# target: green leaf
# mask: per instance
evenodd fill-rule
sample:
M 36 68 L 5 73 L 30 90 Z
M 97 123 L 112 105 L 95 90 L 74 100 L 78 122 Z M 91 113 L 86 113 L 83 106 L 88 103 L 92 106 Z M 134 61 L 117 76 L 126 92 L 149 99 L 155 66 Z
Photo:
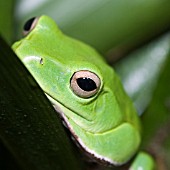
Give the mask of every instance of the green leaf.
M 161 72 L 164 68 L 167 58 L 169 58 L 170 50 L 170 33 L 168 33 L 147 44 L 143 47 L 135 51 L 122 60 L 121 60 L 114 65 L 117 72 L 120 76 L 126 90 L 129 95 L 132 99 L 137 109 L 140 114 L 145 110 L 153 96 L 153 93 Z
M 7 155 L 10 153 L 12 156 L 11 162 L 16 162 L 19 167 L 24 170 L 44 170 L 51 169 L 49 170 L 64 169 L 82 169 L 80 158 L 76 157 L 76 152 L 73 147 L 64 130 L 60 120 L 59 115 L 53 108 L 51 104 L 35 81 L 19 60 L 14 54 L 10 48 L 6 45 L 2 39 L 0 39 L 0 100 L 0 139 L 5 149 L 9 153 L 3 155 Z M 1 166 L 0 169 L 6 169 L 6 167 L 9 167 L 7 160 L 2 164 L 0 163 Z

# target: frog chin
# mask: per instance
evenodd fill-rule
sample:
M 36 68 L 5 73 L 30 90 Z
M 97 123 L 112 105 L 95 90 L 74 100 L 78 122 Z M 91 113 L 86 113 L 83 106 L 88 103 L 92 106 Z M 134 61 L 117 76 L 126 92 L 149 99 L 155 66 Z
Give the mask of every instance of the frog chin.
M 112 160 L 108 159 L 110 160 L 104 160 L 106 159 L 102 157 L 99 155 L 95 155 L 97 154 L 89 150 L 88 149 L 81 139 L 75 134 L 71 124 L 69 122 L 67 117 L 62 110 L 62 104 L 54 100 L 52 97 L 45 93 L 48 99 L 49 99 L 57 113 L 59 113 L 60 116 L 62 120 L 63 125 L 70 131 L 71 135 L 71 137 L 74 142 L 80 149 L 85 151 L 87 154 L 86 156 L 91 158 L 95 162 L 100 162 L 98 163 L 102 162 L 106 163 L 106 162 L 110 164 L 116 164 L 112 162 Z M 94 158 L 96 159 L 93 159 Z
M 69 119 L 65 114 L 62 108 L 64 107 L 63 105 L 52 98 L 52 97 L 45 93 L 48 99 L 49 99 L 57 113 L 59 113 L 60 116 L 62 120 L 63 125 L 70 131 L 71 135 L 71 137 L 76 145 L 82 150 L 85 151 L 86 154 L 84 155 L 87 156 L 89 158 L 91 158 L 92 162 L 96 162 L 100 164 L 110 165 L 115 166 L 119 166 L 125 163 L 126 162 L 120 163 L 116 162 L 110 159 L 111 158 L 104 157 L 101 155 L 100 155 L 94 151 L 89 149 L 84 143 L 76 134 L 74 131 L 73 127 L 72 126 L 69 122 L 68 119 Z

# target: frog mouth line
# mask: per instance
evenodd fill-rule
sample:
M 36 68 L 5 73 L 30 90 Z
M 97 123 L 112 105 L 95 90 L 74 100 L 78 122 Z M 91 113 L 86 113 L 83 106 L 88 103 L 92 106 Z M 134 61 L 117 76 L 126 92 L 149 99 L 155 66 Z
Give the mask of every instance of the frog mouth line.
M 86 120 L 84 121 L 92 122 L 93 120 L 88 119 L 81 115 L 77 112 L 74 110 L 73 110 L 61 102 L 56 99 L 52 96 L 46 92 L 44 91 L 45 94 L 53 106 L 53 107 L 55 110 L 61 117 L 66 122 L 69 120 L 67 119 L 72 119 L 72 121 L 73 121 L 79 126 L 81 126 L 77 124 L 75 120 L 70 117 L 68 117 L 62 109 L 61 107 L 64 107 L 75 114 L 82 119 Z M 113 128 L 107 129 L 106 131 L 102 131 L 102 133 L 106 133 L 111 130 L 118 128 L 121 124 L 119 124 Z M 93 132 L 89 132 L 91 131 L 88 132 L 93 134 Z M 100 134 L 100 132 L 96 133 L 99 134 Z M 85 128 L 80 127 L 83 129 Z
M 45 94 L 52 104 L 53 106 L 57 106 L 55 107 L 54 107 L 56 111 L 58 111 L 59 114 L 61 114 L 62 117 L 63 112 L 62 115 L 61 112 L 63 111 L 59 111 L 61 110 L 59 105 L 61 105 L 66 108 L 70 111 L 74 113 L 83 119 L 90 122 L 93 120 L 88 119 L 85 117 L 81 115 L 77 112 L 74 110 L 70 108 L 66 105 L 56 99 L 48 93 L 44 91 Z M 65 116 L 67 117 L 66 114 Z M 59 109 L 56 109 L 57 108 Z

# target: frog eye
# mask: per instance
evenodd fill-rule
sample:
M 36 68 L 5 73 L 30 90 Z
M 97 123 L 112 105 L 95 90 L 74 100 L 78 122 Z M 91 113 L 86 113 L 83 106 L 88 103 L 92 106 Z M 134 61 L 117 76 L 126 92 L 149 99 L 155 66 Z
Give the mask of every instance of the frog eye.
M 73 92 L 78 96 L 84 98 L 88 98 L 95 95 L 98 91 L 100 87 L 101 81 L 100 83 L 100 79 L 95 73 L 85 70 L 80 70 L 82 71 L 75 72 L 72 77 L 70 82 L 70 86 Z
M 23 33 L 25 36 L 31 32 L 34 28 L 35 27 L 38 20 L 38 17 L 34 17 L 30 19 L 25 22 L 23 29 Z

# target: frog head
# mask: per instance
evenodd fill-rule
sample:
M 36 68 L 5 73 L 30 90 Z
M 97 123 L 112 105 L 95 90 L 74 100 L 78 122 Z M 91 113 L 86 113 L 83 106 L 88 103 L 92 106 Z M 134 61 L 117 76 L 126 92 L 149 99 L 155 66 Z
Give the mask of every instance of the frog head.
M 120 164 L 125 162 L 137 151 L 140 141 L 140 123 L 135 109 L 131 101 L 125 92 L 119 79 L 115 72 L 104 60 L 98 52 L 88 45 L 67 36 L 63 34 L 52 19 L 46 16 L 43 16 L 31 19 L 24 25 L 24 38 L 14 44 L 12 48 L 33 76 L 49 99 L 57 111 L 61 114 L 70 130 L 84 149 L 102 159 Z M 117 151 L 113 154 L 103 153 L 105 149 L 100 149 L 102 145 L 106 145 L 106 140 L 105 142 L 100 139 L 101 143 L 97 147 L 93 140 L 100 140 L 95 136 L 99 135 L 101 136 L 105 134 L 111 134 L 110 139 L 118 139 L 119 143 L 114 146 L 113 147 L 117 147 Z M 128 151 L 122 156 L 121 146 L 126 140 L 130 140 L 126 147 Z M 129 134 L 122 135 L 127 132 L 123 129 L 128 129 L 129 126 Z M 110 143 L 114 143 L 114 141 L 108 142 L 111 148 L 112 146 Z M 113 159 L 116 155 L 120 155 Z M 105 136 L 103 136 L 104 141 Z M 134 140 L 130 142 L 131 139 Z

